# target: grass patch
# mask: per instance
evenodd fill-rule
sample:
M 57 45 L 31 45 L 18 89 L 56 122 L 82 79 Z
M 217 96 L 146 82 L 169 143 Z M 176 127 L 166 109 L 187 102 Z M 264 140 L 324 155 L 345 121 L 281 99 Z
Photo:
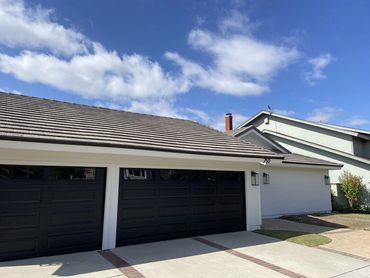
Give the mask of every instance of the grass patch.
M 276 238 L 281 240 L 285 240 L 291 242 L 307 246 L 312 247 L 321 245 L 326 244 L 331 242 L 331 239 L 325 236 L 316 234 L 301 232 L 296 231 L 274 230 L 258 230 L 254 232 L 264 235 Z

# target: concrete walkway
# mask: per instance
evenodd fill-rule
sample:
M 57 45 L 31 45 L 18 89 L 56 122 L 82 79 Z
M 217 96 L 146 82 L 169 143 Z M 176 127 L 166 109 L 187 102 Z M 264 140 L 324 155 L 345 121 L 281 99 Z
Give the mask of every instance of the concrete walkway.
M 313 225 L 307 224 L 281 219 L 263 219 L 263 228 L 267 229 L 286 230 L 299 231 L 312 233 L 316 233 L 324 235 L 332 239 L 332 243 L 327 244 L 321 246 L 330 250 L 347 253 L 351 255 L 362 257 L 370 261 L 370 231 L 360 230 L 354 230 L 346 228 L 335 228 Z
M 203 278 L 232 277 L 355 277 L 370 277 L 370 263 L 343 255 L 278 240 L 251 232 L 237 232 L 235 233 L 221 234 L 136 245 L 117 248 L 100 254 L 96 251 L 66 255 L 0 263 L 0 277 L 12 278 L 37 277 L 97 277 L 168 278 L 176 278 L 199 277 Z

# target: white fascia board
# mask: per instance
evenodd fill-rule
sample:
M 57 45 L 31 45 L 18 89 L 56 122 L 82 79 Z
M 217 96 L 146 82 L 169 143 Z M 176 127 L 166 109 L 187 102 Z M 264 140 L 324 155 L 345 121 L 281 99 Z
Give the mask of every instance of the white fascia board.
M 308 164 L 290 163 L 283 163 L 279 165 L 275 164 L 271 165 L 272 167 L 277 166 L 281 167 L 298 168 L 315 169 L 335 170 L 339 170 L 343 167 L 339 166 L 335 166 L 317 165 Z
M 263 157 L 259 158 L 216 155 L 190 154 L 173 152 L 145 150 L 124 148 L 90 146 L 66 144 L 45 143 L 5 140 L 0 140 L 0 148 L 10 149 L 25 150 L 53 151 L 62 152 L 104 154 L 121 155 L 130 155 L 147 157 L 168 158 L 176 158 L 198 160 L 221 161 L 256 163 L 262 162 L 266 159 Z M 272 160 L 282 160 L 282 158 L 269 158 Z
M 239 125 L 236 129 L 237 130 L 248 125 L 250 123 L 257 118 L 262 114 L 269 114 L 265 111 L 262 111 L 253 116 L 249 119 L 243 123 Z
M 336 170 L 343 168 L 340 166 L 336 166 L 318 165 L 309 164 L 297 163 L 285 163 L 282 161 L 271 161 L 271 162 L 265 165 L 264 163 L 259 163 L 262 165 L 266 167 L 277 167 L 296 168 L 317 169 Z
M 366 140 L 370 140 L 369 136 L 370 132 L 353 129 L 344 127 L 337 126 L 329 124 L 323 124 L 299 119 L 274 113 L 270 113 L 265 111 L 262 111 L 257 114 L 249 119 L 245 122 L 236 128 L 236 130 L 250 124 L 252 122 L 261 115 L 270 115 L 274 117 L 285 119 L 291 121 L 300 123 L 313 126 L 324 129 L 327 129 L 336 132 L 346 134 L 351 136 L 358 137 L 362 138 Z M 362 132 L 363 134 L 360 133 Z

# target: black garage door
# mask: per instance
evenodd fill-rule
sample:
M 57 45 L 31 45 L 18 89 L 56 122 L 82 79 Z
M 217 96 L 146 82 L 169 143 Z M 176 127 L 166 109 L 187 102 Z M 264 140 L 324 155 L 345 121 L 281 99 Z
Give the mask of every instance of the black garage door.
M 105 180 L 105 168 L 16 166 L 0 165 L 0 260 L 4 260 L 81 251 L 97 249 L 101 249 L 103 211 Z
M 244 176 L 243 172 L 176 170 L 130 169 L 120 169 L 120 185 L 117 239 L 117 246 L 146 242 L 208 234 L 246 230 L 245 215 L 245 197 Z

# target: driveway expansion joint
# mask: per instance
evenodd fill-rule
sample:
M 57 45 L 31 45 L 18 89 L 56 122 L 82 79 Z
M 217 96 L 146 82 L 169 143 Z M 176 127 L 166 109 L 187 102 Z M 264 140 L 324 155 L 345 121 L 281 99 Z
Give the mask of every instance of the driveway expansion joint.
M 243 259 L 259 265 L 266 268 L 277 272 L 287 276 L 291 278 L 305 278 L 307 277 L 289 270 L 270 263 L 266 261 L 257 258 L 240 252 L 222 245 L 208 240 L 200 237 L 196 237 L 192 239 L 202 243 L 217 249 L 228 253 L 232 255 Z
M 367 262 L 370 262 L 370 259 L 361 256 L 355 255 L 350 253 L 337 250 L 331 248 L 327 248 L 322 246 L 317 246 L 313 248 L 315 248 L 329 252 L 330 252 L 338 254 L 349 257 L 360 260 Z
M 127 277 L 130 278 L 144 278 L 146 277 L 142 274 L 126 261 L 114 253 L 110 250 L 101 250 L 103 251 L 98 251 L 98 253 L 114 266 L 123 274 Z

